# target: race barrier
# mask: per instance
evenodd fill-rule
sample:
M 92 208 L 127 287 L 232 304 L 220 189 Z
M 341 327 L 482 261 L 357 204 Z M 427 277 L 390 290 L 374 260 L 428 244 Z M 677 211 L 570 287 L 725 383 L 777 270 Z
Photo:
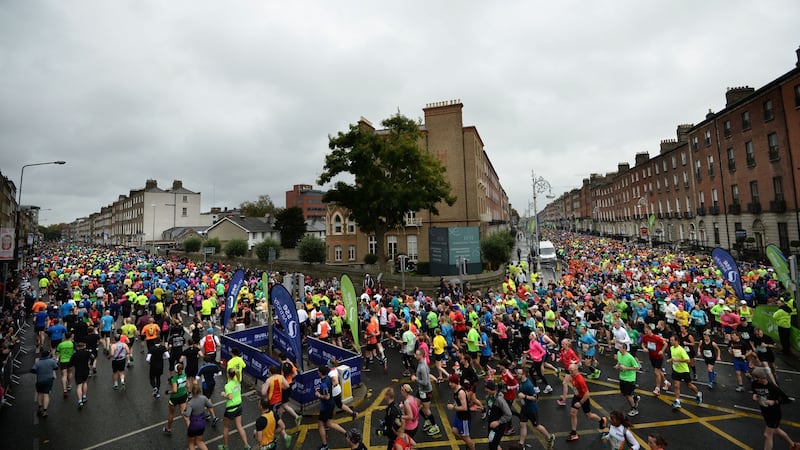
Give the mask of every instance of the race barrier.
M 780 343 L 778 331 L 778 327 L 772 317 L 774 313 L 779 307 L 775 305 L 761 305 L 754 308 L 754 313 L 752 319 L 753 326 L 761 328 L 765 334 L 771 337 L 776 343 Z M 792 326 L 790 336 L 791 343 L 794 350 L 800 351 L 800 330 L 796 327 Z
M 268 345 L 268 326 L 260 326 L 226 334 L 221 336 L 221 354 L 223 359 L 228 360 L 231 356 L 231 348 L 238 347 L 241 351 L 242 357 L 246 364 L 245 373 L 260 381 L 266 380 L 269 376 L 269 368 L 281 364 L 267 355 L 262 349 Z M 306 338 L 308 360 L 318 366 L 326 366 L 330 359 L 337 359 L 342 376 L 341 382 L 343 386 L 348 382 L 353 386 L 360 386 L 362 361 L 361 355 L 314 338 Z M 315 368 L 298 374 L 295 378 L 290 397 L 302 407 L 316 401 L 315 391 L 321 381 L 318 372 Z M 298 361 L 293 356 L 293 350 L 287 335 L 280 330 L 273 328 L 273 347 L 284 353 L 299 367 Z M 342 366 L 347 366 L 349 371 L 341 369 Z

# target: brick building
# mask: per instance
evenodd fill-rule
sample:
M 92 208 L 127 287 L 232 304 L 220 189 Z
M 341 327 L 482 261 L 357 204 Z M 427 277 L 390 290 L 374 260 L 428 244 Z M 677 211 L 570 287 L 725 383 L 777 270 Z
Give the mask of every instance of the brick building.
M 321 190 L 314 189 L 312 185 L 301 184 L 293 185 L 293 190 L 285 192 L 285 204 L 286 208 L 294 207 L 298 207 L 302 209 L 305 220 L 325 220 L 326 208 L 322 201 L 322 198 L 325 192 Z

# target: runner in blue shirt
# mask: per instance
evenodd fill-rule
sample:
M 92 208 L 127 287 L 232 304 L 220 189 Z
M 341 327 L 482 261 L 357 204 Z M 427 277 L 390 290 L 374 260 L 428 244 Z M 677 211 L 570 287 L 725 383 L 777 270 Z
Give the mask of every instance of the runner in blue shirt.
M 51 344 L 51 348 L 54 349 L 61 343 L 64 337 L 68 330 L 61 322 L 60 319 L 55 319 L 54 324 L 48 328 L 46 332 L 50 339 Z

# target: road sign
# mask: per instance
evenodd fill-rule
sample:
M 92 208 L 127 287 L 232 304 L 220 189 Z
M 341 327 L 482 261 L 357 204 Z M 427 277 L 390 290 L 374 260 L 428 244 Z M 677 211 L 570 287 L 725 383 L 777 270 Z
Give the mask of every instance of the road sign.
M 268 261 L 270 264 L 273 263 L 276 258 L 276 252 L 274 247 L 270 247 L 268 251 Z
M 205 255 L 215 254 L 216 249 L 214 248 L 216 247 L 203 247 L 202 249 L 202 253 Z

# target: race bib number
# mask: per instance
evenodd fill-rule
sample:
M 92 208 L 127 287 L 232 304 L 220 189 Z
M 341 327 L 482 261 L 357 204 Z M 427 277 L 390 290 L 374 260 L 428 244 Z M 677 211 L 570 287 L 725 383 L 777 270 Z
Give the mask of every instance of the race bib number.
M 684 350 L 688 353 L 691 351 L 689 346 L 684 346 Z
M 741 334 L 741 338 L 745 340 L 750 339 L 750 336 L 748 332 L 742 332 Z
M 736 358 L 742 358 L 743 356 L 742 351 L 739 349 L 733 349 L 733 356 Z
M 647 346 L 648 351 L 656 351 L 656 346 L 654 342 L 649 342 L 648 341 Z
M 764 353 L 768 350 L 767 349 L 766 345 L 762 345 L 764 344 L 760 345 L 755 349 L 760 353 Z
M 706 358 L 712 358 L 713 356 L 713 351 L 711 350 L 703 350 L 703 356 Z

